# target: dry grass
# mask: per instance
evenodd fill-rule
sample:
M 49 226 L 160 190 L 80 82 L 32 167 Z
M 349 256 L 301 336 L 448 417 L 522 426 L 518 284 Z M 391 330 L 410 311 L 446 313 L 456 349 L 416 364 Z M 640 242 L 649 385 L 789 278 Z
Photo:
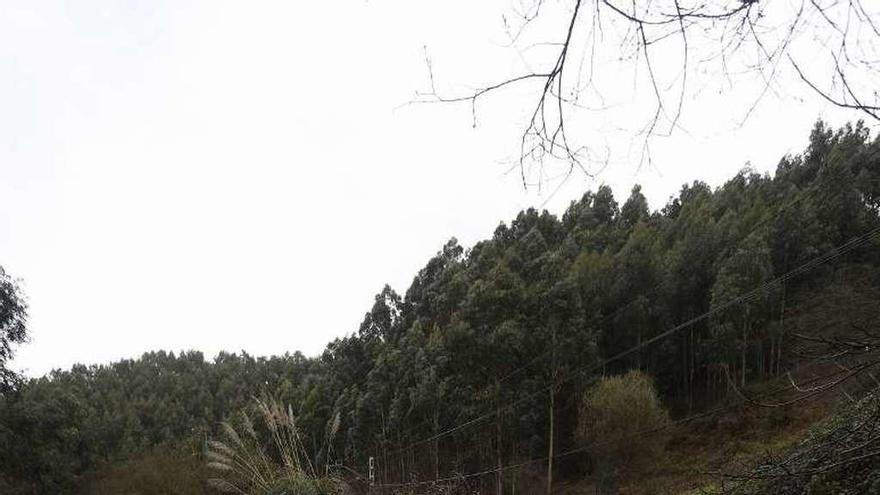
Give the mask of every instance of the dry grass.
M 780 454 L 804 438 L 815 424 L 827 415 L 831 407 L 831 398 L 823 401 L 806 402 L 783 408 L 760 408 L 745 406 L 731 410 L 708 424 L 686 424 L 673 431 L 665 448 L 650 466 L 619 470 L 618 493 L 635 495 L 660 494 L 703 494 L 717 492 L 717 472 L 734 473 L 749 469 L 766 456 L 768 452 Z M 587 479 L 583 481 L 561 485 L 557 492 L 566 495 L 597 494 L 595 480 Z
M 222 492 L 244 495 L 264 495 L 275 494 L 298 495 L 317 495 L 341 493 L 344 484 L 340 480 L 318 472 L 313 465 L 302 443 L 295 417 L 290 407 L 285 408 L 273 399 L 256 399 L 256 410 L 265 427 L 264 436 L 268 436 L 268 442 L 256 430 L 250 416 L 242 411 L 234 420 L 222 423 L 222 439 L 208 442 L 207 467 L 218 475 L 209 480 L 209 485 Z M 327 441 L 330 442 L 338 426 L 338 417 Z
M 109 464 L 101 467 L 85 481 L 85 487 L 81 492 L 93 495 L 200 495 L 210 493 L 205 485 L 206 469 L 200 456 L 183 447 L 174 448 L 165 446 L 153 448 L 141 455 L 121 463 Z M 0 486 L 0 493 L 8 493 Z

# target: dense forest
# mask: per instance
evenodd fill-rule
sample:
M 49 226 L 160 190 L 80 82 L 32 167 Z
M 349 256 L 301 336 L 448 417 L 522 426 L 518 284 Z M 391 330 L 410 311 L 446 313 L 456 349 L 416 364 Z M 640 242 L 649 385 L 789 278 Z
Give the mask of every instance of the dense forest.
M 528 477 L 575 479 L 599 469 L 588 451 L 552 460 L 583 445 L 585 393 L 602 377 L 621 377 L 634 370 L 646 377 L 672 421 L 706 411 L 749 386 L 795 372 L 814 361 L 802 345 L 806 332 L 819 339 L 837 329 L 833 316 L 859 315 L 876 307 L 880 276 L 880 144 L 861 123 L 835 130 L 818 122 L 803 153 L 781 158 L 773 177 L 745 169 L 716 190 L 699 181 L 686 185 L 659 210 L 652 212 L 638 185 L 621 203 L 605 185 L 571 203 L 560 217 L 530 208 L 497 227 L 491 237 L 466 248 L 452 238 L 426 263 L 403 294 L 385 285 L 357 330 L 330 343 L 319 357 L 287 354 L 266 358 L 225 352 L 209 360 L 200 352 L 156 352 L 106 365 L 79 365 L 38 378 L 7 380 L 0 399 L 0 493 L 119 493 L 113 483 L 136 483 L 147 493 L 201 493 L 205 487 L 205 446 L 218 435 L 221 422 L 253 406 L 254 397 L 269 397 L 291 407 L 305 452 L 316 469 L 346 479 L 353 488 L 373 474 L 375 485 L 405 487 L 466 474 L 473 489 L 508 494 L 511 486 L 528 486 Z M 151 492 L 145 487 L 160 480 L 171 484 Z

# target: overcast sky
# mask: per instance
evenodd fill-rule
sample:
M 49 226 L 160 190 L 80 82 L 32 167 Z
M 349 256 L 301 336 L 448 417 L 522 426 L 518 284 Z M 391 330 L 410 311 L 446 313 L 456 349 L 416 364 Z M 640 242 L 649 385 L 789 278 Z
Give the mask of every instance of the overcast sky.
M 173 0 L 144 2 L 0 2 L 0 266 L 22 281 L 29 300 L 31 343 L 21 347 L 12 366 L 33 376 L 78 362 L 103 363 L 157 349 L 198 349 L 211 356 L 223 349 L 265 355 L 297 350 L 316 356 L 329 340 L 353 331 L 385 282 L 403 293 L 417 270 L 453 235 L 468 247 L 525 207 L 543 205 L 556 214 L 590 187 L 609 183 L 622 202 L 635 182 L 641 183 L 654 209 L 659 207 L 685 183 L 699 178 L 716 187 L 750 162 L 758 171 L 772 171 L 782 154 L 802 151 L 814 119 L 845 120 L 815 99 L 768 98 L 741 130 L 700 103 L 685 109 L 682 132 L 654 144 L 650 167 L 623 157 L 595 178 L 575 175 L 554 195 L 524 187 L 507 171 L 526 107 L 521 90 L 496 95 L 480 104 L 476 129 L 468 106 L 422 105 L 398 107 L 427 87 L 426 46 L 439 84 L 452 92 L 516 72 L 518 61 L 503 45 L 502 16 L 508 1 L 415 0 L 238 2 Z M 749 107 L 751 99 L 723 95 L 728 108 Z M 625 141 L 610 139 L 607 146 L 624 147 Z

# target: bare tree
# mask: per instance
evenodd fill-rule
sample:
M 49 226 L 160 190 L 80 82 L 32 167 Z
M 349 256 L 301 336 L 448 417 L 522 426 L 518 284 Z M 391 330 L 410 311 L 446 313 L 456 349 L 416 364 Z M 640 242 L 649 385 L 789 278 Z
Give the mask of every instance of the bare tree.
M 608 89 L 632 84 L 634 105 L 641 111 L 625 116 L 636 139 L 638 165 L 649 162 L 652 138 L 686 130 L 681 124 L 685 110 L 712 91 L 750 102 L 738 110 L 737 125 L 744 124 L 767 95 L 780 97 L 788 95 L 796 83 L 815 96 L 838 107 L 852 110 L 855 116 L 880 121 L 880 77 L 880 3 L 863 0 L 557 0 L 512 0 L 511 12 L 502 17 L 510 48 L 517 51 L 525 70 L 462 94 L 447 94 L 436 90 L 432 62 L 426 57 L 431 83 L 428 91 L 418 93 L 414 102 L 469 103 L 476 126 L 478 101 L 513 86 L 526 86 L 535 94 L 519 144 L 518 168 L 524 187 L 545 177 L 545 163 L 563 163 L 562 178 L 578 171 L 593 177 L 610 158 L 577 127 L 578 115 L 596 116 L 595 111 L 607 113 L 611 106 L 604 96 Z M 557 33 L 552 39 L 540 39 L 548 33 Z

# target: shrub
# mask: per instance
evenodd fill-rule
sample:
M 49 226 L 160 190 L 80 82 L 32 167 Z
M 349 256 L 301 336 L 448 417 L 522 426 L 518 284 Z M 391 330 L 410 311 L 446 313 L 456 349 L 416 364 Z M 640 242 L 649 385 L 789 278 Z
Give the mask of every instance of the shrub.
M 130 495 L 194 495 L 210 493 L 205 486 L 205 478 L 206 474 L 203 462 L 199 457 L 181 446 L 174 447 L 160 446 L 152 449 L 139 456 L 118 464 L 108 465 L 101 468 L 93 475 L 88 483 L 84 493 L 99 495 L 125 494 Z
M 597 466 L 612 470 L 642 466 L 655 459 L 664 447 L 667 438 L 666 429 L 669 423 L 669 415 L 663 407 L 654 387 L 653 380 L 647 375 L 639 371 L 630 371 L 626 375 L 604 378 L 584 394 L 580 407 L 577 431 L 577 439 L 580 445 L 588 450 Z

